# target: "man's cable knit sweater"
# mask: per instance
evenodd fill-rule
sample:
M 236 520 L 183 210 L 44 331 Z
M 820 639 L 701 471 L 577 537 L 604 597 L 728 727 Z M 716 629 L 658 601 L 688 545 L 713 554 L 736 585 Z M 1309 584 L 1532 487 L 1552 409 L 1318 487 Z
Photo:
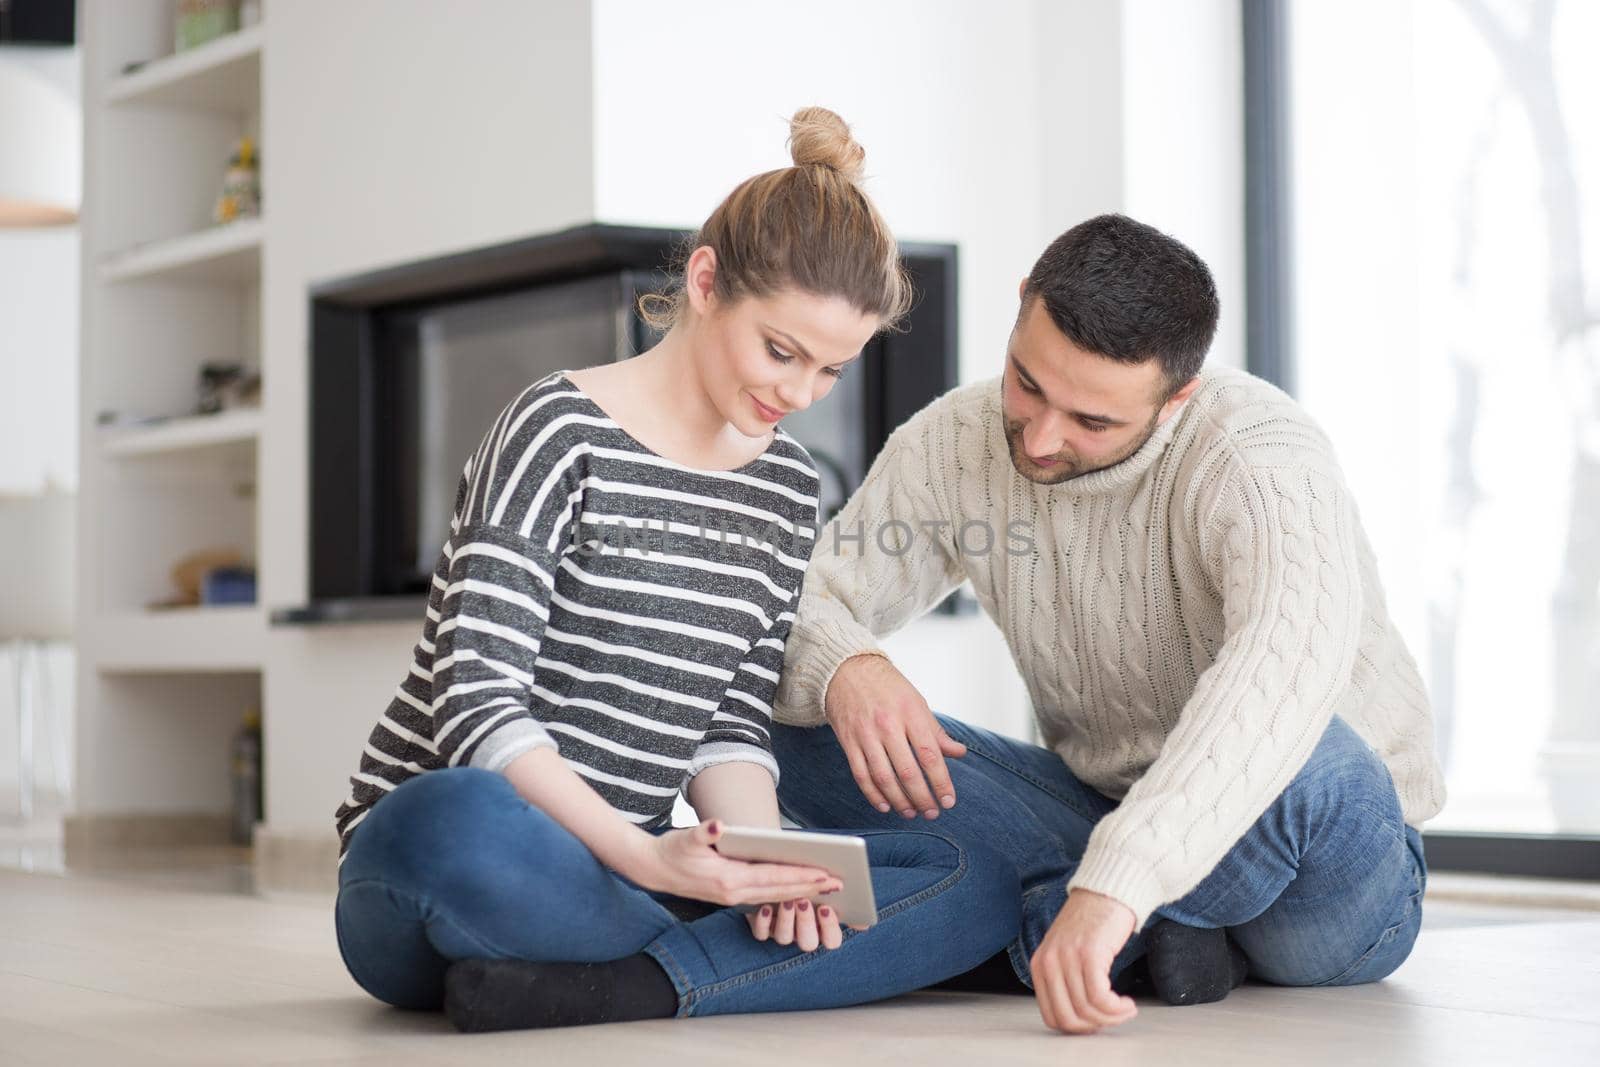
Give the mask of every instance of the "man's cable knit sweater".
M 774 716 L 795 726 L 822 724 L 827 686 L 845 658 L 879 651 L 875 639 L 906 625 L 966 580 L 1005 636 L 1030 695 L 1042 737 L 1080 779 L 1121 804 L 1097 826 L 1069 887 L 1096 891 L 1128 904 L 1141 928 L 1154 908 L 1182 897 L 1204 878 L 1298 773 L 1335 713 L 1357 730 L 1390 770 L 1407 823 L 1416 827 L 1439 812 L 1445 795 L 1429 704 L 1414 662 L 1387 613 L 1374 558 L 1328 440 L 1303 409 L 1281 391 L 1243 371 L 1207 370 L 1197 391 L 1133 456 L 1110 468 L 1055 485 L 1034 484 L 1014 471 L 1004 434 L 998 378 L 956 389 L 919 412 L 892 435 L 857 493 L 817 541 L 789 644 Z

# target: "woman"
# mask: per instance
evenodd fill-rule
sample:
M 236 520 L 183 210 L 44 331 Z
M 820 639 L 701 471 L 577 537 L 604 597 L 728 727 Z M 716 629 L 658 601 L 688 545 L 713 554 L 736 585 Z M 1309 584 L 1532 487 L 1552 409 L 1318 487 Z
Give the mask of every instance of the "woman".
M 838 1006 L 901 994 L 968 970 L 1017 936 L 1017 879 L 1004 862 L 921 831 L 866 834 L 881 921 L 867 931 L 842 931 L 836 913 L 807 899 L 839 885 L 821 869 L 728 860 L 713 848 L 724 824 L 778 826 L 769 715 L 797 593 L 816 536 L 817 477 L 808 455 L 777 423 L 823 398 L 870 338 L 902 317 L 910 299 L 892 235 L 857 183 L 864 154 L 836 114 L 810 107 L 791 121 L 792 167 L 754 176 L 732 192 L 697 235 L 674 299 L 646 310 L 669 328 L 658 346 L 625 363 L 550 375 L 506 407 L 466 466 L 411 670 L 372 733 L 337 819 L 342 845 L 336 923 L 344 961 L 362 988 L 393 1006 L 445 1010 L 460 1030 L 481 1030 Z M 673 831 L 671 809 L 681 789 L 703 822 Z

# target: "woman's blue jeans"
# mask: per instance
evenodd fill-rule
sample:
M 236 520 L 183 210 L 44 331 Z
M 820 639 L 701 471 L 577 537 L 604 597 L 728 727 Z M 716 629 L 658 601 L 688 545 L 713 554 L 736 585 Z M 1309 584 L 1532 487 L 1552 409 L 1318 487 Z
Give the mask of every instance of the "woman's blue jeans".
M 1253 976 L 1278 984 L 1298 986 L 1359 984 L 1385 978 L 1407 958 L 1419 930 L 1426 869 L 1420 834 L 1404 822 L 1392 778 L 1381 760 L 1342 719 L 1334 718 L 1298 776 L 1216 866 L 1189 894 L 1158 909 L 1156 914 L 1192 927 L 1225 928 L 1247 955 Z M 1017 975 L 1031 985 L 1028 963 L 1066 899 L 1066 884 L 1076 870 L 1095 824 L 1118 804 L 1078 780 L 1054 752 L 939 716 L 945 731 L 968 747 L 967 756 L 947 760 L 958 803 L 924 826 L 962 845 L 982 843 L 1006 857 L 1020 875 L 1023 928 L 1008 949 Z M 883 828 L 908 825 L 900 815 L 878 813 L 859 792 L 832 729 L 776 726 L 772 744 L 784 772 L 778 796 L 785 815 L 804 826 Z M 1112 965 L 1113 976 L 1145 953 L 1145 933 L 1134 934 Z
M 938 834 L 901 828 L 865 832 L 880 921 L 866 931 L 846 931 L 840 949 L 810 952 L 754 939 L 740 911 L 707 907 L 704 917 L 682 922 L 661 901 L 604 867 L 577 838 L 520 796 L 504 776 L 470 767 L 432 771 L 407 781 L 374 806 L 353 837 L 340 873 L 335 925 L 344 962 L 357 983 L 379 1000 L 404 1009 L 437 1009 L 442 1005 L 445 970 L 452 961 L 467 958 L 512 958 L 547 962 L 599 962 L 647 952 L 664 968 L 677 990 L 680 1016 L 838 1007 L 894 996 L 942 981 L 999 952 L 1018 935 L 1020 893 L 1013 867 L 981 845 L 960 845 Z

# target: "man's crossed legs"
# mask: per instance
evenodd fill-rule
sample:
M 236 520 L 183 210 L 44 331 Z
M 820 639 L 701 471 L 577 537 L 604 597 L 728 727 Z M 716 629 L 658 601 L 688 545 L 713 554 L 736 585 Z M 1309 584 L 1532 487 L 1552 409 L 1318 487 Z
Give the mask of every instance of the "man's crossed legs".
M 1376 981 L 1392 973 L 1408 956 L 1419 930 L 1426 869 L 1419 833 L 1404 823 L 1393 782 L 1384 764 L 1345 721 L 1335 717 L 1299 775 L 1215 867 L 1189 894 L 1158 909 L 1156 915 L 1190 927 L 1225 928 L 1248 958 L 1252 975 L 1273 983 L 1292 986 L 1347 985 Z M 1067 882 L 1076 870 L 1095 824 L 1117 804 L 1076 778 L 1055 752 L 938 716 L 946 732 L 967 746 L 967 755 L 947 762 L 958 803 L 925 827 L 960 844 L 978 843 L 1011 859 L 1023 890 L 1022 933 L 1008 951 L 1017 976 L 1031 987 L 1029 961 L 1065 902 Z M 774 727 L 773 746 L 782 771 L 780 806 L 788 817 L 807 827 L 899 828 L 906 824 L 901 815 L 879 812 L 861 795 L 831 728 Z M 1149 923 L 1126 944 L 1111 968 L 1113 978 L 1145 952 Z

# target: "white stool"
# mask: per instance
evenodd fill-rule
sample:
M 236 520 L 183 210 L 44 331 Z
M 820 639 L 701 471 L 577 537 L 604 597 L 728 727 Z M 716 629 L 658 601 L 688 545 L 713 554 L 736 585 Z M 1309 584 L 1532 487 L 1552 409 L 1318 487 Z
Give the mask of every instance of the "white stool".
M 19 814 L 24 823 L 32 818 L 36 777 L 34 767 L 36 747 L 35 728 L 41 726 L 45 734 L 56 786 L 64 798 L 71 795 L 71 786 L 66 732 L 63 720 L 66 709 L 55 699 L 55 688 L 51 681 L 51 654 L 62 642 L 15 638 L 5 642 L 0 659 L 6 663 L 13 682 L 18 743 L 18 766 Z
M 19 812 L 24 822 L 34 814 L 36 728 L 44 728 L 56 784 L 65 801 L 71 792 L 68 718 L 71 714 L 51 680 L 51 659 L 72 638 L 75 496 L 52 492 L 40 495 L 0 497 L 0 611 L 0 662 L 8 667 L 15 710 Z

